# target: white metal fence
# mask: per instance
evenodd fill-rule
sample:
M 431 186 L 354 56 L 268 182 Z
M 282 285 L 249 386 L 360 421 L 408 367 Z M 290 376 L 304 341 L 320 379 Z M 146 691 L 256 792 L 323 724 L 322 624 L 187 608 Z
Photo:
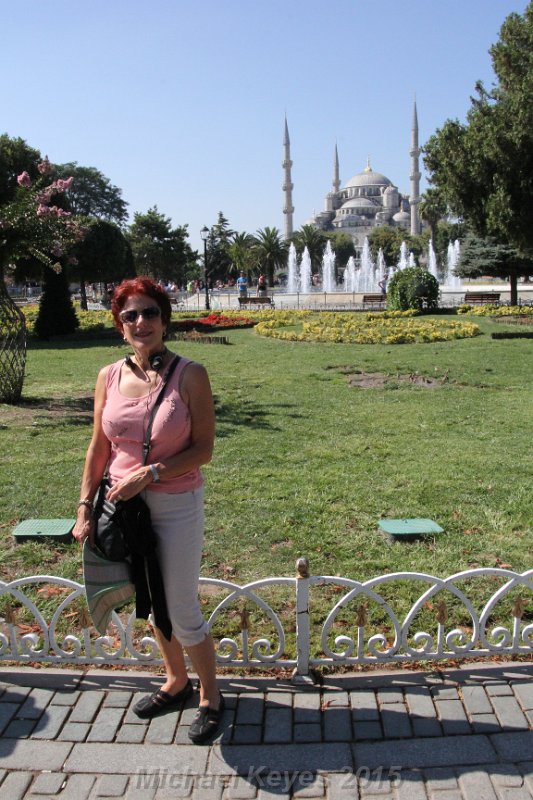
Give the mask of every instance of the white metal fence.
M 309 575 L 307 561 L 299 558 L 296 577 L 265 578 L 243 585 L 211 578 L 200 578 L 200 594 L 206 606 L 210 604 L 209 624 L 216 641 L 218 663 L 230 667 L 263 668 L 294 668 L 295 675 L 305 678 L 315 666 L 398 663 L 445 659 L 533 654 L 532 594 L 533 590 L 533 569 L 520 574 L 504 568 L 480 568 L 463 571 L 445 578 L 417 572 L 392 573 L 361 581 L 341 577 Z M 101 636 L 92 628 L 85 604 L 83 584 L 52 576 L 29 576 L 8 583 L 0 581 L 0 661 L 90 664 L 162 664 L 155 641 L 145 624 L 130 613 L 114 614 L 108 635 Z

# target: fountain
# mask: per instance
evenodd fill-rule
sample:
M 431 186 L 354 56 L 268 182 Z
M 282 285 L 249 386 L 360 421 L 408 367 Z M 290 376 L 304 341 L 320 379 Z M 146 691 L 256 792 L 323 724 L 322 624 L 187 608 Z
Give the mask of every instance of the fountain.
M 354 256 L 350 256 L 343 272 L 343 286 L 337 286 L 335 278 L 335 263 L 336 257 L 330 241 L 327 242 L 322 259 L 321 288 L 313 286 L 311 258 L 307 246 L 304 250 L 299 265 L 296 249 L 292 242 L 289 248 L 287 271 L 287 295 L 309 295 L 320 291 L 327 295 L 340 291 L 353 294 L 377 293 L 381 289 L 380 285 L 384 280 L 389 281 L 398 270 L 416 265 L 414 254 L 409 251 L 405 240 L 401 243 L 399 259 L 396 265 L 388 267 L 385 261 L 383 250 L 379 250 L 376 263 L 373 262 L 368 238 L 365 238 L 359 264 Z M 433 240 L 429 240 L 427 261 L 428 271 L 450 292 L 461 292 L 461 279 L 453 274 L 460 256 L 460 245 L 458 240 L 449 244 L 447 254 L 447 269 L 444 275 L 444 269 L 440 270 L 441 276 L 439 281 L 439 269 Z M 293 300 L 286 298 L 290 307 L 294 303 L 298 306 L 300 301 L 297 296 Z M 311 298 L 303 299 L 304 305 L 313 302 Z
M 297 266 L 297 255 L 294 243 L 291 243 L 289 248 L 288 263 L 288 272 L 287 291 L 290 293 L 297 293 L 299 286 L 299 280 Z
M 397 269 L 401 270 L 407 268 L 409 265 L 409 259 L 406 241 L 402 241 L 400 248 L 400 257 L 397 265 Z
M 330 240 L 328 240 L 326 246 L 323 256 L 322 263 L 322 283 L 324 292 L 332 292 L 336 291 L 335 270 L 335 254 L 332 249 Z
M 344 286 L 345 292 L 355 292 L 356 280 L 356 266 L 354 257 L 350 256 L 348 260 L 347 265 L 344 272 Z
M 307 246 L 305 247 L 302 256 L 300 267 L 300 291 L 305 294 L 310 293 L 311 291 L 311 260 Z
M 377 272 L 378 282 L 383 280 L 388 277 L 388 272 L 387 267 L 384 256 L 383 249 L 379 247 L 377 262 Z
M 356 277 L 356 284 L 355 291 L 364 293 L 375 292 L 379 290 L 377 283 L 375 272 L 375 265 L 372 259 L 368 239 L 365 237 L 361 258 L 361 265 Z
M 447 252 L 447 269 L 446 282 L 449 288 L 453 291 L 461 291 L 461 278 L 454 274 L 455 267 L 457 266 L 460 256 L 460 244 L 459 240 L 455 240 L 455 243 L 449 242 Z
M 434 276 L 437 281 L 439 280 L 438 275 L 438 271 L 436 254 L 433 245 L 433 240 L 431 239 L 429 240 L 428 255 L 428 271 Z

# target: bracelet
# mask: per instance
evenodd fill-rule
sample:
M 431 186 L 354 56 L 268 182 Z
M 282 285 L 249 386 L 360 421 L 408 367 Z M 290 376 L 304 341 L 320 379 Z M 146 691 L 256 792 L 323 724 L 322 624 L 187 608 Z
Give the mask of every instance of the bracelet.
M 149 468 L 151 472 L 154 484 L 160 482 L 160 477 L 156 467 L 152 463 L 151 465 L 150 463 Z
M 78 502 L 77 508 L 82 507 L 80 506 L 84 506 L 88 507 L 93 512 L 94 508 L 93 502 L 88 499 L 83 499 Z

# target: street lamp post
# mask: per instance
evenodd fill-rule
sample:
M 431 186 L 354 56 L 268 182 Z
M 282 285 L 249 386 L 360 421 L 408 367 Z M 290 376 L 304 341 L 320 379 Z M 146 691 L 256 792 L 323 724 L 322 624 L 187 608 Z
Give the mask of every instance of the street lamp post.
M 204 273 L 205 295 L 205 309 L 210 310 L 209 292 L 208 281 L 208 271 L 207 248 L 207 241 L 209 234 L 209 230 L 205 225 L 200 232 L 201 237 L 204 243 Z

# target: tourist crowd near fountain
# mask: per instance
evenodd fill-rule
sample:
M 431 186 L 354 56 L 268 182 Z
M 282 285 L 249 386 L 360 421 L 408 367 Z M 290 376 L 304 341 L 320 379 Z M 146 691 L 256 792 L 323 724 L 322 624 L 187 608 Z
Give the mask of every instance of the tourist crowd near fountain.
M 329 293 L 343 291 L 347 293 L 365 293 L 380 292 L 385 283 L 398 271 L 415 265 L 415 257 L 408 249 L 405 241 L 401 244 L 399 260 L 395 266 L 387 266 L 382 249 L 378 250 L 377 261 L 373 260 L 368 239 L 365 238 L 359 264 L 351 255 L 344 269 L 342 284 L 336 284 L 336 257 L 329 240 L 323 253 L 321 274 L 317 277 L 312 275 L 311 260 L 307 246 L 304 250 L 299 263 L 295 246 L 291 242 L 288 259 L 287 293 L 306 294 L 318 291 Z M 439 267 L 432 241 L 430 239 L 427 256 L 427 270 L 436 278 L 440 287 L 450 292 L 461 291 L 461 279 L 454 273 L 460 256 L 460 246 L 459 239 L 448 244 L 446 263 L 443 267 Z

